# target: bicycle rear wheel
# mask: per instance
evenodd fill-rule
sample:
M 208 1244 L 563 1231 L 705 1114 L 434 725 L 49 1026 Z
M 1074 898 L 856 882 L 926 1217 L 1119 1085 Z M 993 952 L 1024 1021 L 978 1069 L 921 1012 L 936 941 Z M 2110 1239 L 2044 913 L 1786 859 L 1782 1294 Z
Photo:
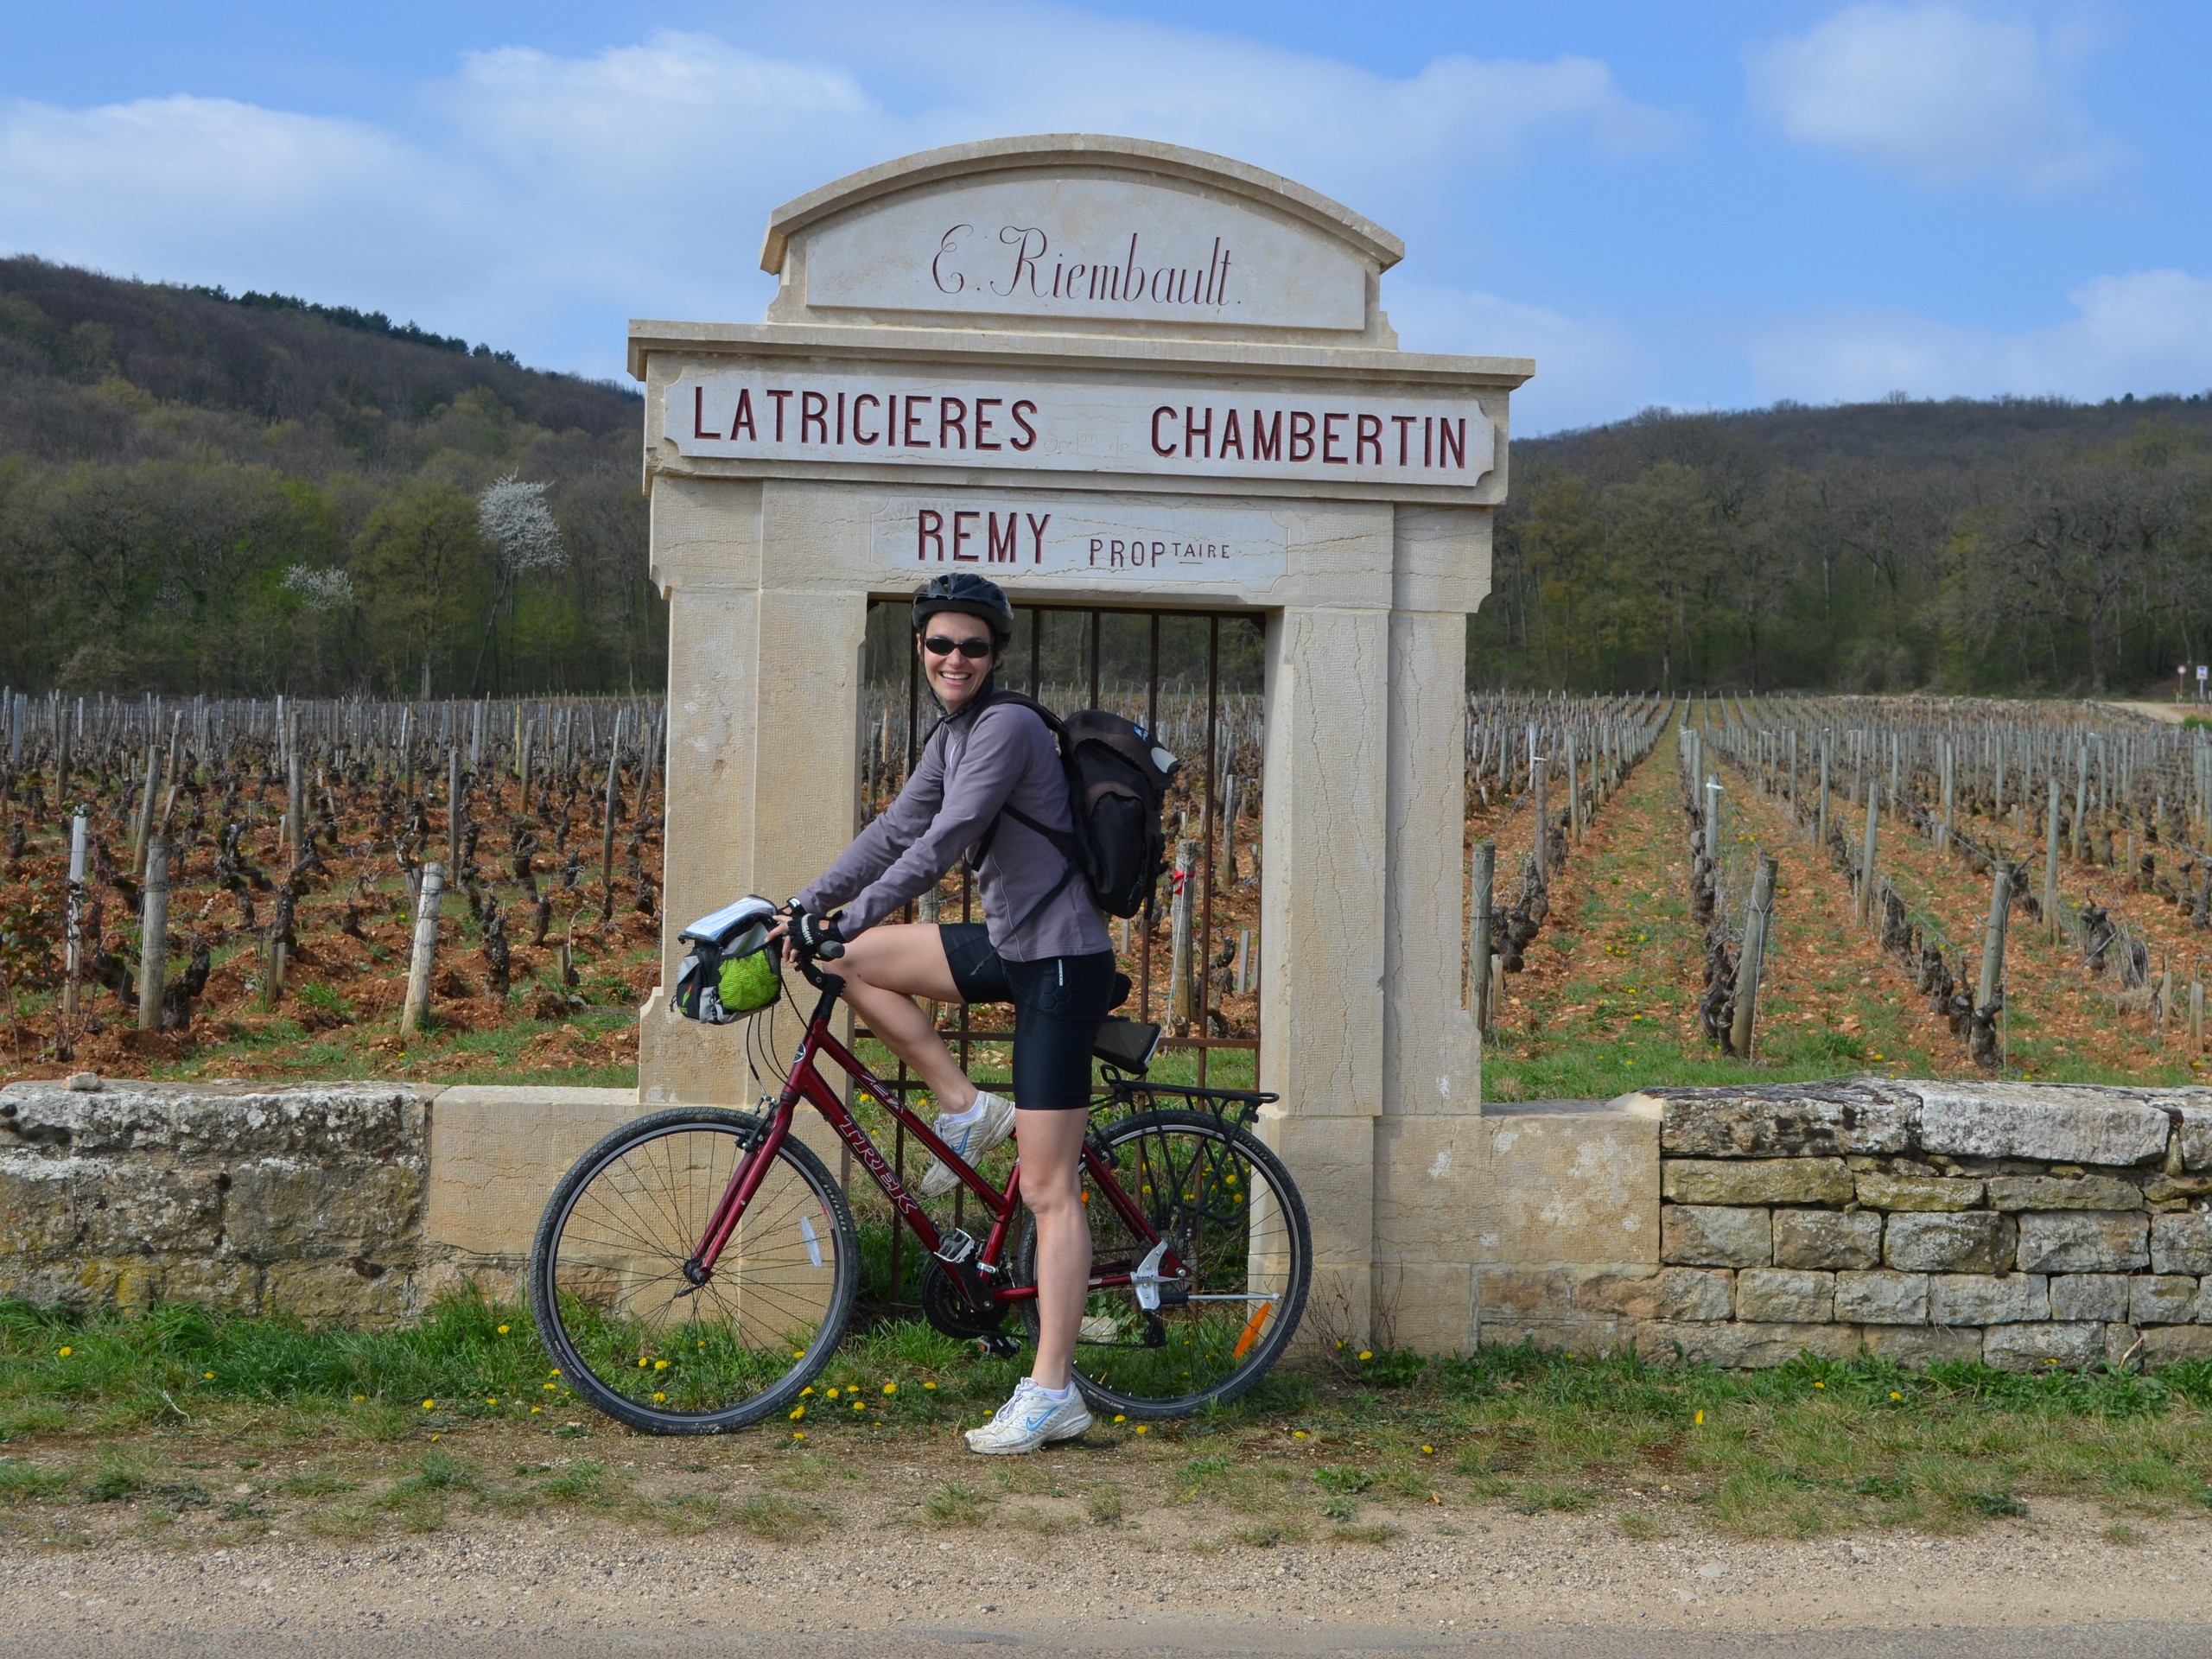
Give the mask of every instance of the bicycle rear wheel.
M 1311 1274 L 1311 1234 L 1302 1200 L 1281 1160 L 1249 1134 L 1202 1112 L 1161 1111 L 1138 1115 L 1111 1126 L 1097 1137 L 1113 1179 L 1186 1268 L 1183 1279 L 1161 1282 L 1156 1308 L 1146 1309 L 1135 1285 L 1091 1291 L 1074 1357 L 1077 1380 L 1093 1405 L 1136 1419 L 1168 1419 L 1236 1397 L 1259 1381 L 1292 1339 L 1302 1313 Z M 1093 1274 L 1141 1273 L 1156 1247 L 1128 1223 L 1086 1172 L 1084 1202 L 1092 1236 Z M 1020 1284 L 1034 1285 L 1036 1234 L 1033 1219 L 1024 1228 L 1014 1265 Z M 1036 1301 L 1021 1303 L 1033 1341 L 1038 1328 Z
M 683 1273 L 731 1178 L 766 1131 L 765 1120 L 750 1113 L 686 1107 L 645 1116 L 609 1135 L 583 1156 L 556 1186 L 539 1226 L 529 1271 L 531 1300 L 541 1338 L 561 1375 L 595 1408 L 645 1433 L 714 1433 L 747 1426 L 788 1407 L 835 1353 L 858 1292 L 857 1235 L 842 1194 L 817 1156 L 794 1138 L 785 1138 L 706 1282 L 695 1287 Z

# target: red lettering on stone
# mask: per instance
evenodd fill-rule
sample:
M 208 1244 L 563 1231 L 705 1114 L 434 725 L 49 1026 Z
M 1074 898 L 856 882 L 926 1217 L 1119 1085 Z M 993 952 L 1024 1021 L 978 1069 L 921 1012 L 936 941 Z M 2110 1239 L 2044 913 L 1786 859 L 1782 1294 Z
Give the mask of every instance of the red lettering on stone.
M 1037 406 L 1034 402 L 1024 399 L 1013 404 L 1010 414 L 1022 430 L 1023 437 L 1009 440 L 1010 447 L 1018 451 L 1027 451 L 1034 447 L 1037 438 L 1036 430 L 1026 416 L 1037 413 Z
M 1294 410 L 1290 412 L 1290 438 L 1287 459 L 1294 463 L 1312 460 L 1315 450 L 1314 435 L 1316 423 L 1313 415 L 1309 411 Z
M 804 391 L 801 396 L 801 411 L 799 425 L 799 442 L 806 442 L 810 428 L 820 434 L 817 441 L 826 443 L 828 440 L 828 399 L 824 394 L 816 391 Z
M 957 562 L 979 562 L 979 556 L 961 551 L 966 543 L 974 538 L 974 533 L 969 525 L 974 519 L 983 515 L 974 510 L 957 510 L 952 514 L 953 524 L 951 558 Z
M 930 549 L 934 545 L 936 560 L 942 563 L 944 558 L 942 513 L 938 510 L 924 508 L 918 513 L 918 561 L 926 561 L 930 556 Z
M 721 435 L 718 432 L 707 429 L 703 428 L 703 385 L 696 385 L 695 389 L 695 404 L 694 438 L 701 440 L 721 441 Z
M 1376 416 L 1361 413 L 1357 419 L 1354 462 L 1357 464 L 1363 461 L 1369 448 L 1372 448 L 1375 465 L 1381 465 L 1382 461 L 1381 436 L 1382 419 Z
M 1006 517 L 1003 536 L 1001 531 L 999 516 L 995 512 L 988 513 L 987 520 L 987 563 L 1015 563 L 1017 555 L 1017 540 L 1020 515 L 1011 512 Z
M 916 428 L 922 416 L 917 406 L 929 404 L 935 400 L 929 397 L 917 397 L 910 395 L 906 398 L 905 416 L 901 440 L 906 448 L 927 448 L 931 446 L 926 438 L 918 435 Z
M 757 430 L 748 388 L 741 390 L 729 436 L 730 441 L 735 442 L 741 432 L 747 438 L 757 441 Z
M 1173 439 L 1163 445 L 1160 436 L 1160 424 L 1163 416 L 1172 421 L 1176 414 L 1172 406 L 1163 405 L 1156 408 L 1152 417 L 1152 446 L 1155 454 L 1164 458 L 1172 458 L 1175 453 L 1175 446 Z
M 776 400 L 775 442 L 784 442 L 785 426 L 785 401 L 794 394 L 789 390 L 769 389 L 765 392 L 768 397 Z
M 1004 399 L 979 397 L 975 402 L 974 410 L 975 426 L 975 448 L 978 450 L 999 450 L 1003 447 L 1000 442 L 989 440 L 988 435 L 991 429 L 992 418 L 987 410 L 1002 405 Z
M 871 435 L 863 433 L 861 425 L 861 415 L 863 405 L 874 404 L 880 406 L 881 400 L 876 394 L 864 394 L 855 396 L 852 410 L 852 433 L 855 442 L 863 446 L 872 446 L 881 437 L 880 432 Z
M 1350 419 L 1351 415 L 1342 412 L 1327 412 L 1322 416 L 1322 460 L 1325 464 L 1347 464 L 1348 458 L 1336 453 L 1337 436 L 1333 427 Z
M 939 430 L 938 447 L 941 448 L 967 448 L 967 404 L 963 399 L 945 396 L 939 400 Z M 957 446 L 950 439 L 956 434 L 959 441 Z
M 1209 405 L 1202 424 L 1198 422 L 1193 410 L 1186 406 L 1185 412 L 1185 431 L 1183 452 L 1186 458 L 1193 454 L 1193 442 L 1203 441 L 1203 457 L 1211 459 L 1212 410 Z
M 1452 465 L 1462 470 L 1465 469 L 1466 426 L 1465 416 L 1456 420 L 1439 419 L 1439 465 Z
M 1044 532 L 1052 515 L 1048 513 L 1040 517 L 1034 514 L 1025 514 L 1033 538 L 1033 564 L 1041 564 Z M 1094 555 L 1096 543 L 1093 542 Z
M 1407 415 L 1395 415 L 1389 419 L 1399 428 L 1400 448 L 1399 464 L 1402 467 L 1408 463 L 1408 434 L 1410 426 L 1417 417 Z
M 1240 425 L 1238 411 L 1233 408 L 1227 412 L 1220 448 L 1220 457 L 1226 460 L 1232 455 L 1240 460 L 1244 459 L 1244 445 Z
M 1277 461 L 1282 456 L 1282 416 L 1280 410 L 1263 421 L 1262 412 L 1255 409 L 1252 417 L 1252 457 L 1255 461 Z

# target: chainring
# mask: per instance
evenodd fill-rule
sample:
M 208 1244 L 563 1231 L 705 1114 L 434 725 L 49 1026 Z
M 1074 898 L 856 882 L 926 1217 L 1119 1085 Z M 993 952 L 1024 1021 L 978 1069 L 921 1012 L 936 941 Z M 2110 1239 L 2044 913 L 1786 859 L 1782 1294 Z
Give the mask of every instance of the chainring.
M 1004 1316 L 1002 1309 L 983 1316 L 971 1310 L 957 1281 L 941 1262 L 931 1256 L 924 1270 L 920 1287 L 920 1305 L 925 1319 L 933 1328 L 949 1335 L 965 1339 L 987 1338 L 1000 1333 Z

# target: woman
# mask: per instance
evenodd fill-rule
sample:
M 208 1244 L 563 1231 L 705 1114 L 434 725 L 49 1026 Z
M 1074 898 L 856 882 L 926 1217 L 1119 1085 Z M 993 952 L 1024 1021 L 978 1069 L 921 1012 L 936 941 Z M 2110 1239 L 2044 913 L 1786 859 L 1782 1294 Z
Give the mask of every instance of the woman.
M 1039 1332 L 1033 1369 L 989 1423 L 966 1434 L 973 1451 L 1020 1454 L 1084 1433 L 1092 1420 L 1070 1373 L 1090 1266 L 1090 1239 L 1080 1198 L 1080 1154 L 1087 1127 L 1094 1034 L 1110 1008 L 1115 965 L 1109 935 L 1087 886 L 1048 838 L 1019 820 L 1024 816 L 1064 836 L 1073 829 L 1067 785 L 1052 734 L 1033 709 L 991 697 L 993 677 L 1013 633 L 1014 611 L 1000 588 L 978 575 L 959 573 L 931 580 L 912 601 L 914 645 L 931 690 L 946 711 L 903 791 L 817 880 L 792 899 L 789 928 L 810 945 L 825 938 L 847 941 L 835 969 L 847 981 L 846 999 L 875 1034 L 929 1086 L 939 1107 L 935 1130 L 970 1166 L 1012 1131 L 1019 1136 L 1023 1196 L 1035 1218 Z M 1012 1103 L 971 1084 L 913 997 L 940 1002 L 1009 1001 L 1016 1009 Z M 887 920 L 980 843 L 977 880 L 986 919 L 982 924 L 906 924 Z M 933 1160 L 920 1185 L 925 1195 L 941 1195 L 958 1184 L 949 1168 Z

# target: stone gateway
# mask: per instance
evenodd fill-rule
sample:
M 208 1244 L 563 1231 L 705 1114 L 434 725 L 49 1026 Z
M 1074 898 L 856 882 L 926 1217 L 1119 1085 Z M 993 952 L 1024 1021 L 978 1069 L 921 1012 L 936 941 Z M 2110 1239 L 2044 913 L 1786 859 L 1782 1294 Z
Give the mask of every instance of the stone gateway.
M 1261 1126 L 1300 1181 L 1316 1224 L 1314 1319 L 1366 1338 L 1381 1296 L 1395 1340 L 1451 1350 L 1476 1340 L 1473 1160 L 1454 1151 L 1478 1107 L 1477 1035 L 1462 1004 L 1465 624 L 1489 589 L 1491 518 L 1507 489 L 1508 394 L 1534 372 L 1529 360 L 1403 353 L 1379 304 L 1379 277 L 1404 251 L 1389 232 L 1313 190 L 1229 159 L 1144 141 L 1063 134 L 957 146 L 888 162 L 816 189 L 772 215 L 761 261 L 780 285 L 762 323 L 639 321 L 631 326 L 629 367 L 645 385 L 653 570 L 671 603 L 666 914 L 680 922 L 749 890 L 781 899 L 860 827 L 862 645 L 868 601 L 910 594 L 924 575 L 971 563 L 1023 603 L 1251 613 L 1265 631 L 1260 1086 L 1283 1096 Z M 758 1093 L 738 1035 L 673 1019 L 658 995 L 642 1016 L 642 1101 L 743 1103 Z

